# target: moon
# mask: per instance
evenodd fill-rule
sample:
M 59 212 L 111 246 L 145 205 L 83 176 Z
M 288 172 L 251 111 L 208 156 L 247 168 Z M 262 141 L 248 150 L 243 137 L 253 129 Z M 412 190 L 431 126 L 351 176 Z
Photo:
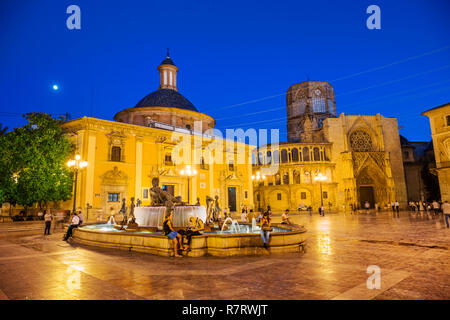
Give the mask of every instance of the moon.
M 55 91 L 59 90 L 59 86 L 55 84 L 52 86 L 52 87 L 54 91 Z

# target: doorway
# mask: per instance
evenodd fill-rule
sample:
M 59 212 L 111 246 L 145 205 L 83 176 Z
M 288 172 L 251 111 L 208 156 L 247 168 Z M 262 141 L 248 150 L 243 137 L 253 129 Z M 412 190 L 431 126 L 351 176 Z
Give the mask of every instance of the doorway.
M 360 208 L 364 208 L 364 205 L 366 201 L 368 201 L 370 205 L 370 208 L 374 208 L 375 200 L 374 194 L 374 190 L 372 186 L 362 186 L 359 188 L 360 202 Z
M 162 190 L 163 190 L 169 193 L 173 196 L 174 196 L 174 185 L 162 185 Z
M 236 187 L 228 187 L 228 207 L 230 208 L 230 212 L 236 212 Z

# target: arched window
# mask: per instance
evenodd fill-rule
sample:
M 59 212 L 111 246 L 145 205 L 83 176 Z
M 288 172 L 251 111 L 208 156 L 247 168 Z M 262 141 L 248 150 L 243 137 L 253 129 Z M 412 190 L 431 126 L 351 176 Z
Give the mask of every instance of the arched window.
M 296 170 L 294 170 L 293 173 L 293 179 L 294 184 L 300 184 L 300 173 Z
M 303 161 L 310 161 L 309 150 L 309 148 L 305 147 L 304 146 L 302 153 L 303 157 Z
M 320 152 L 318 147 L 316 147 L 313 149 L 314 161 L 320 161 Z
M 351 133 L 350 138 L 350 144 L 353 151 L 357 151 L 362 152 L 372 151 L 372 142 L 371 137 L 367 132 L 360 130 L 358 130 Z
M 271 151 L 267 151 L 267 153 L 266 164 L 270 164 L 272 159 L 271 158 Z
M 280 174 L 276 174 L 275 179 L 275 183 L 276 185 L 280 185 L 281 183 L 281 179 Z
M 295 148 L 293 149 L 292 149 L 291 153 L 293 163 L 294 162 L 298 162 L 299 160 L 298 150 L 299 149 Z
M 279 152 L 280 151 L 277 150 L 273 151 L 273 163 L 279 163 Z
M 111 149 L 111 161 L 121 161 L 121 147 L 117 146 L 113 146 Z
M 282 149 L 281 152 L 281 161 L 282 163 L 286 163 L 288 162 L 287 151 L 286 149 Z
M 172 166 L 173 165 L 171 153 L 166 153 L 165 156 L 165 165 L 170 166 Z
M 263 165 L 264 164 L 264 160 L 262 152 L 259 152 L 258 155 L 258 161 L 259 165 Z
M 289 174 L 287 171 L 285 174 L 284 172 L 283 179 L 283 184 L 289 184 Z

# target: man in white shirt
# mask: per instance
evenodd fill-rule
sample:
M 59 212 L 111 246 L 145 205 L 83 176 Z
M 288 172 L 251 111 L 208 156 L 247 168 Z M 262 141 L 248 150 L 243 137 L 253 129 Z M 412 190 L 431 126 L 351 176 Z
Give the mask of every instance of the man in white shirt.
M 432 204 L 433 210 L 435 215 L 437 215 L 437 212 L 438 214 L 440 208 L 439 204 L 436 200 L 432 202 Z
M 77 227 L 80 223 L 80 220 L 77 214 L 77 212 L 74 212 L 73 215 L 71 223 L 68 228 L 65 236 L 63 240 L 63 241 L 67 241 L 72 235 L 73 229 Z
M 449 201 L 445 201 L 442 205 L 443 214 L 444 214 L 447 227 L 448 229 L 449 227 L 450 211 L 450 203 L 447 202 Z
M 50 210 L 44 210 L 45 212 L 44 218 L 45 222 L 45 225 L 44 236 L 46 235 L 50 235 L 51 224 L 52 220 L 52 213 L 51 215 Z
M 291 224 L 291 223 L 288 216 L 289 212 L 289 209 L 285 209 L 287 210 L 282 214 L 282 222 L 280 223 L 285 224 Z

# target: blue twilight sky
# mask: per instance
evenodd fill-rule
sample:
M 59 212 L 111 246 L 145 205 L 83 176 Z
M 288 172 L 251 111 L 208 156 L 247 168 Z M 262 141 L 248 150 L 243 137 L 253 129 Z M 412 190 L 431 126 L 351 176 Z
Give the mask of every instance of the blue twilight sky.
M 165 56 L 166 48 L 170 48 L 171 57 L 180 70 L 178 74 L 178 88 L 199 110 L 212 116 L 217 120 L 216 128 L 280 128 L 281 140 L 286 140 L 286 111 L 285 92 L 293 84 L 305 81 L 308 75 L 311 80 L 329 81 L 335 88 L 337 112 L 351 114 L 377 114 L 398 118 L 402 134 L 410 140 L 430 140 L 428 118 L 419 114 L 424 110 L 450 102 L 450 0 L 394 0 L 274 1 L 157 1 L 31 0 L 27 1 L 1 0 L 0 5 L 0 123 L 11 128 L 25 124 L 19 114 L 35 111 L 47 112 L 55 115 L 69 112 L 74 119 L 86 115 L 111 120 L 116 112 L 134 105 L 146 95 L 158 88 L 159 82 L 157 67 Z M 69 30 L 66 26 L 66 7 L 76 3 L 81 9 L 81 30 Z M 369 30 L 366 26 L 366 7 L 376 3 L 381 9 L 381 30 Z M 51 89 L 54 83 L 61 87 L 57 93 Z

